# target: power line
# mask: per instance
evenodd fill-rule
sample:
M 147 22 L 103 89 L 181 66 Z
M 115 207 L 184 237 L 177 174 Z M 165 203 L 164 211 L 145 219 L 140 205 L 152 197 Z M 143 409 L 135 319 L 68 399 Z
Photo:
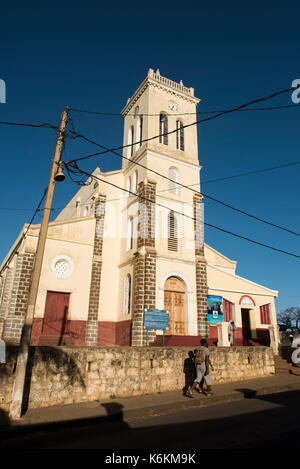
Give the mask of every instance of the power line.
M 41 199 L 40 200 L 35 210 L 25 231 L 22 235 L 20 239 L 2 268 L 0 274 L 2 274 L 2 273 L 6 266 L 7 266 L 14 255 L 19 248 L 22 242 L 25 238 L 34 220 L 36 215 L 40 210 L 40 208 L 45 197 L 47 193 L 47 188 L 46 188 Z
M 242 177 L 254 174 L 256 174 L 269 171 L 271 170 L 278 169 L 286 167 L 300 164 L 300 161 L 295 161 L 297 162 L 292 162 L 279 165 L 271 167 L 258 170 L 249 171 L 247 172 L 241 173 L 234 175 L 221 178 L 218 178 L 201 182 L 202 185 L 217 182 L 219 182 L 235 178 Z
M 39 124 L 27 123 L 21 123 L 4 121 L 0 121 L 0 125 L 17 126 L 35 128 L 48 128 L 52 130 L 58 131 L 59 129 L 59 127 L 53 125 L 48 123 Z
M 262 108 L 258 108 L 240 109 L 239 112 L 260 111 L 269 111 L 283 109 L 296 108 L 300 109 L 300 106 L 294 105 L 286 105 L 266 107 Z M 70 108 L 70 111 L 79 113 L 83 113 L 95 115 L 112 116 L 120 117 L 123 116 L 119 113 L 105 112 L 97 111 L 83 110 L 85 109 Z M 218 113 L 223 112 L 228 110 L 215 110 L 211 111 L 201 111 L 185 113 L 172 113 L 172 116 L 199 115 L 204 115 Z M 132 114 L 128 113 L 127 116 L 136 116 L 134 117 L 142 116 L 153 117 L 161 115 L 159 114 L 150 114 L 146 113 Z
M 75 173 L 80 173 L 91 178 L 110 185 L 129 194 L 137 196 L 139 199 L 144 200 L 153 204 L 161 207 L 178 214 L 182 216 L 190 219 L 196 222 L 196 218 L 183 213 L 172 209 L 169 207 L 159 203 L 155 202 L 148 198 L 140 195 L 139 194 L 135 194 L 131 191 L 109 181 L 106 181 L 94 175 L 83 170 L 78 167 L 77 163 L 75 163 Z M 227 230 L 208 223 L 206 222 L 202 222 L 207 226 L 236 237 L 247 241 L 270 249 L 296 258 L 300 259 L 300 256 L 293 253 L 282 250 L 274 247 L 251 239 L 242 235 L 237 234 Z M 70 172 L 73 170 L 69 168 Z
M 258 170 L 249 171 L 247 172 L 221 178 L 218 178 L 201 182 L 201 185 L 218 182 L 235 178 L 242 177 L 254 174 L 256 174 L 286 167 L 300 164 L 300 160 L 295 162 L 292 162 L 284 164 Z M 0 207 L 0 210 L 15 211 L 31 211 L 33 208 L 15 207 Z M 57 207 L 50 209 L 54 211 L 59 210 L 66 208 L 65 207 Z M 163 189 L 157 192 L 157 194 L 169 191 L 169 189 Z M 107 202 L 110 201 L 122 200 L 122 198 L 115 198 L 107 200 Z M 188 188 L 198 186 L 200 183 L 195 184 L 187 185 Z M 76 205 L 68 205 L 68 207 L 76 207 Z M 87 202 L 86 205 L 90 205 Z M 136 194 L 133 195 L 136 196 Z
M 266 220 L 264 220 L 247 212 L 232 206 L 202 192 L 202 193 L 192 188 L 192 186 L 187 186 L 164 175 L 159 172 L 152 169 L 119 153 L 118 154 L 115 150 L 111 150 L 112 153 L 134 164 L 163 178 L 174 184 L 178 185 L 193 192 L 204 196 L 213 201 L 233 210 L 256 220 L 290 233 L 300 237 L 300 234 L 293 231 L 284 227 L 280 226 Z M 81 134 L 74 131 L 71 132 L 90 142 L 105 149 L 106 147 L 100 144 L 89 139 Z M 72 160 L 65 163 L 67 170 L 69 165 L 79 160 Z M 72 181 L 72 176 L 69 174 L 70 177 Z
M 300 233 L 298 233 L 286 228 L 263 219 L 249 213 L 245 211 L 232 206 L 230 204 L 226 203 L 206 194 L 202 193 L 203 196 L 207 198 L 226 207 L 238 212 L 249 217 L 261 222 L 292 234 L 300 237 Z
M 208 117 L 204 119 L 199 120 L 195 122 L 181 126 L 181 130 L 182 129 L 215 119 L 229 113 L 235 112 L 240 110 L 255 103 L 262 102 L 280 95 L 291 91 L 300 88 L 300 84 L 296 87 L 293 87 L 273 93 L 265 97 L 255 99 L 247 103 L 241 105 L 218 113 L 213 116 Z M 178 128 L 173 130 L 145 139 L 129 144 L 120 146 L 112 149 L 107 149 L 104 151 L 95 153 L 81 157 L 71 160 L 71 162 L 80 161 L 109 152 L 115 151 L 130 147 L 134 145 L 141 144 L 158 138 L 178 132 Z M 73 130 L 68 129 L 70 133 L 77 136 L 82 138 L 90 143 L 96 143 L 84 136 L 79 134 Z

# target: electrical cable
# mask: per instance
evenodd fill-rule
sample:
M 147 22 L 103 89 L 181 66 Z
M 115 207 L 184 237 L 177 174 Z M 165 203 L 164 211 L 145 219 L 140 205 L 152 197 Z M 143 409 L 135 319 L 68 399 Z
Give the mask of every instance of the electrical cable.
M 242 177 L 254 174 L 256 174 L 286 167 L 300 164 L 300 160 L 295 162 L 292 162 L 263 169 L 250 171 L 247 172 L 221 178 L 218 178 L 201 182 L 201 185 L 212 183 L 219 182 L 235 178 Z M 20 211 L 31 211 L 33 208 L 7 207 L 0 207 L 0 210 Z M 56 207 L 52 209 L 53 211 L 65 209 L 65 205 L 64 207 Z M 168 189 L 164 189 L 156 192 L 157 194 L 170 191 Z M 122 200 L 122 198 L 115 198 L 107 200 L 107 202 L 110 201 Z M 198 186 L 200 183 L 195 184 L 187 185 L 188 188 Z M 75 205 L 73 206 L 68 205 L 68 207 L 75 207 Z
M 51 124 L 46 123 L 42 124 L 22 123 L 11 122 L 5 121 L 0 121 L 0 125 L 17 126 L 27 127 L 36 128 L 48 128 L 52 130 L 59 131 L 59 127 L 55 126 Z
M 76 162 L 72 164 L 75 164 L 74 169 L 78 172 L 83 174 L 88 177 L 110 185 L 118 189 L 133 195 L 136 195 L 139 199 L 144 200 L 153 204 L 161 207 L 178 214 L 184 217 L 186 217 L 196 222 L 196 218 L 180 212 L 174 210 L 169 207 L 159 203 L 155 202 L 148 198 L 140 195 L 139 194 L 135 194 L 131 191 L 127 189 L 121 187 L 109 181 L 106 181 L 98 177 L 79 168 Z M 203 224 L 207 226 L 215 229 L 225 233 L 247 241 L 270 249 L 293 257 L 300 259 L 300 257 L 296 254 L 276 248 L 272 246 L 256 241 L 242 235 L 237 234 L 227 230 L 208 223 L 203 221 Z M 72 171 L 72 169 L 69 170 Z
M 262 102 L 280 95 L 291 91 L 300 88 L 300 84 L 296 87 L 293 87 L 273 93 L 265 97 L 252 100 L 249 102 L 241 105 L 221 112 L 212 116 L 197 121 L 192 123 L 181 126 L 181 129 L 183 129 L 211 120 L 215 119 L 229 113 L 235 112 L 242 109 L 255 103 Z M 102 152 L 98 152 L 71 160 L 71 162 L 77 161 L 81 161 L 95 156 L 99 156 L 105 153 L 119 150 L 130 147 L 134 145 L 141 144 L 158 138 L 178 132 L 178 128 L 173 130 L 145 139 L 135 142 L 131 144 L 123 145 L 112 149 L 108 149 Z M 88 138 L 73 131 L 69 129 L 70 133 L 82 138 L 90 143 L 95 143 Z
M 300 106 L 294 105 L 288 105 L 274 106 L 262 108 L 256 108 L 242 109 L 237 112 L 261 111 L 267 111 L 283 109 L 296 108 L 300 109 Z M 122 117 L 121 113 L 102 112 L 98 111 L 92 111 L 74 108 L 70 108 L 69 110 L 74 112 L 90 114 L 94 115 L 113 116 Z M 212 111 L 199 111 L 191 113 L 172 113 L 172 116 L 197 115 L 204 115 L 217 113 L 224 112 L 224 110 L 216 110 Z M 146 114 L 148 113 L 130 114 L 129 113 L 125 116 L 131 116 L 136 117 L 140 116 L 151 117 L 159 116 L 161 114 Z
M 201 195 L 215 202 L 223 205 L 232 210 L 259 221 L 264 223 L 295 235 L 300 237 L 300 234 L 281 226 L 258 217 L 224 202 L 217 199 L 202 192 L 201 193 L 191 187 L 174 180 L 164 175 L 159 172 L 154 170 L 115 151 L 116 150 L 111 150 L 112 153 L 115 154 L 121 158 L 126 160 L 133 164 L 153 173 L 160 177 L 164 178 L 170 182 L 186 189 L 190 190 L 198 195 Z M 107 148 L 102 145 L 89 139 L 88 140 L 89 142 L 101 147 L 102 148 Z M 68 167 L 68 165 L 73 163 L 79 160 L 71 160 L 64 163 L 65 166 Z M 86 137 L 76 132 L 74 133 L 84 139 L 88 139 Z
M 40 200 L 27 226 L 25 231 L 22 235 L 20 239 L 2 268 L 0 272 L 0 276 L 4 270 L 9 263 L 11 259 L 18 249 L 25 238 L 33 222 L 36 215 L 40 210 L 40 208 L 45 197 L 47 193 L 48 188 L 46 188 L 41 199 Z

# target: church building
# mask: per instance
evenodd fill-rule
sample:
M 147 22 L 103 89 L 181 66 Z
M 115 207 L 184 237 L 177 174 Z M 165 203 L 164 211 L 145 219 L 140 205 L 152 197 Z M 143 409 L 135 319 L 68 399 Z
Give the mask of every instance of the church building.
M 146 77 L 127 102 L 121 113 L 124 119 L 124 143 L 122 169 L 103 173 L 98 167 L 53 222 L 49 225 L 32 331 L 31 341 L 33 345 L 108 346 L 146 346 L 146 334 L 150 344 L 162 345 L 162 330 L 151 330 L 147 335 L 144 325 L 144 310 L 164 310 L 169 312 L 169 327 L 165 332 L 166 346 L 198 345 L 200 337 L 208 337 L 210 345 L 228 345 L 228 324 L 231 319 L 235 324 L 235 345 L 270 345 L 270 340 L 278 342 L 275 302 L 278 292 L 236 275 L 236 261 L 228 258 L 204 242 L 203 215 L 203 199 L 200 180 L 201 167 L 198 160 L 197 126 L 193 124 L 199 99 L 194 96 L 194 89 L 161 76 L 159 71 L 149 70 Z M 0 338 L 9 343 L 18 343 L 25 315 L 40 226 L 32 224 L 25 236 L 26 224 L 0 267 Z

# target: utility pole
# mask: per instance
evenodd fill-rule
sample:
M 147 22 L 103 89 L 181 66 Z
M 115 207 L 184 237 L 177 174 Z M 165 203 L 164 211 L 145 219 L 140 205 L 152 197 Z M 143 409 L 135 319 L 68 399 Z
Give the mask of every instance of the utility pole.
M 36 253 L 29 296 L 28 304 L 21 336 L 18 355 L 16 370 L 9 415 L 13 420 L 21 417 L 25 379 L 31 335 L 32 326 L 39 285 L 41 271 L 46 241 L 49 221 L 52 204 L 55 185 L 56 181 L 60 181 L 64 180 L 64 176 L 62 172 L 62 168 L 60 164 L 61 152 L 64 139 L 64 135 L 67 118 L 68 106 L 65 111 L 62 113 L 59 132 L 58 133 L 56 146 L 48 187 L 43 213 Z

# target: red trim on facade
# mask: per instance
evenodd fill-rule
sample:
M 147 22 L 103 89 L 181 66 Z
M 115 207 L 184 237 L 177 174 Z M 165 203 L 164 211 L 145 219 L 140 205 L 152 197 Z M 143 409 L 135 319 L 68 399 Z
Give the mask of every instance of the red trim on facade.
M 244 295 L 240 298 L 239 303 L 240 305 L 241 303 L 243 298 L 248 298 L 252 301 L 254 306 L 256 306 L 255 302 L 251 296 L 247 295 Z
M 105 321 L 99 322 L 98 327 L 98 346 L 116 346 L 114 345 L 123 346 L 127 346 L 131 345 L 131 328 L 132 320 L 125 320 L 127 321 L 115 322 Z
M 32 326 L 31 339 L 31 345 L 39 345 L 39 339 L 41 335 L 42 331 L 43 322 L 43 318 L 34 318 Z
M 76 320 L 67 320 L 66 324 L 65 331 L 61 339 L 63 344 L 70 346 L 85 346 L 86 328 L 86 321 Z M 58 340 L 61 338 L 58 336 L 53 336 L 42 335 L 42 331 L 44 318 L 34 318 L 32 329 L 31 338 L 31 345 L 47 345 L 47 341 L 49 341 L 49 345 L 53 345 L 56 339 Z M 42 337 L 42 341 L 40 340 Z

